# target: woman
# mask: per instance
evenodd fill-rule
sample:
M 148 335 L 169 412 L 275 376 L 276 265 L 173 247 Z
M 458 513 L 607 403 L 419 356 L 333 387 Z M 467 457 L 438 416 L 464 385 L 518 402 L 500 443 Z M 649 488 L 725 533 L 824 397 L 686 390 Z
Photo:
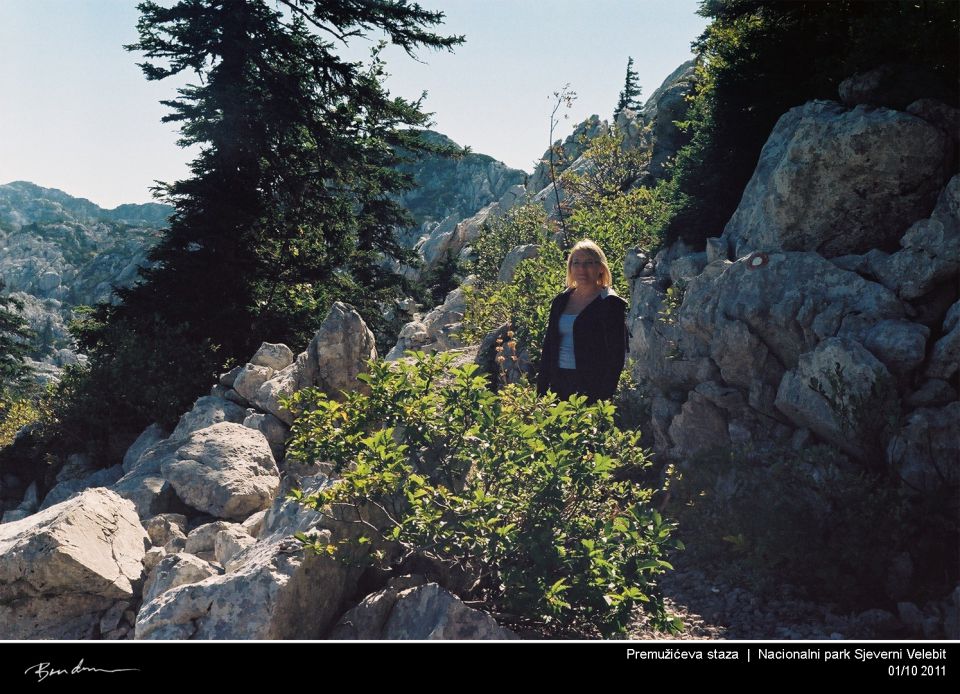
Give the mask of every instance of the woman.
M 552 301 L 537 383 L 538 393 L 544 395 L 549 388 L 563 400 L 574 394 L 586 395 L 589 402 L 613 397 L 624 364 L 626 349 L 625 315 L 626 302 L 613 291 L 611 274 L 603 251 L 592 241 L 585 239 L 575 244 L 568 257 L 566 283 L 568 288 Z

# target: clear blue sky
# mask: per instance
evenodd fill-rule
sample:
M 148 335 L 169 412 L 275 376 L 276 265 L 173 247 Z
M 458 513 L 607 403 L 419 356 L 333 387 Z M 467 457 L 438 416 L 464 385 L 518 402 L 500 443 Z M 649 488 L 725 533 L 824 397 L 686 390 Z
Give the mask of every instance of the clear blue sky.
M 551 93 L 569 82 L 579 96 L 555 135 L 565 137 L 576 123 L 594 112 L 608 119 L 622 87 L 627 56 L 633 56 L 645 99 L 679 63 L 691 58 L 690 44 L 707 25 L 696 13 L 697 0 L 418 0 L 425 7 L 447 13 L 443 33 L 466 35 L 466 43 L 453 53 L 424 52 L 417 64 L 400 51 L 386 51 L 392 93 L 412 98 L 427 90 L 426 110 L 434 112 L 435 128 L 461 144 L 528 171 L 547 147 Z M 176 84 L 146 82 L 136 64 L 137 56 L 123 50 L 123 44 L 135 41 L 136 0 L 0 0 L 0 184 L 22 179 L 89 199 L 104 207 L 151 200 L 148 189 L 156 179 L 169 181 L 185 176 L 190 153 L 176 147 L 176 128 L 159 121 L 167 111 L 158 101 L 174 97 Z M 349 55 L 366 57 L 373 40 L 351 46 Z

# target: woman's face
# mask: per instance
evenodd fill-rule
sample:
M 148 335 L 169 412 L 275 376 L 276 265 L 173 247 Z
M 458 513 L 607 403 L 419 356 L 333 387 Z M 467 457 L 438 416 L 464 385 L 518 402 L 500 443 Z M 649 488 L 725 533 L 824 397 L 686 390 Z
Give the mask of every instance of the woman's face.
M 590 288 L 599 286 L 599 281 L 602 275 L 602 266 L 599 260 L 591 253 L 585 250 L 578 250 L 573 255 L 571 259 L 571 274 L 577 286 Z

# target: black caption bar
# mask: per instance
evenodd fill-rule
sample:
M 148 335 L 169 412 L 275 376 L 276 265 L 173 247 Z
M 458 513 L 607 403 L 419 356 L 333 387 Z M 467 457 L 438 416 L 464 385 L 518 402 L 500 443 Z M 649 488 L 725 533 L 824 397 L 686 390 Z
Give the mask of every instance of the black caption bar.
M 645 683 L 649 678 L 706 677 L 719 681 L 819 683 L 852 676 L 858 683 L 893 682 L 939 686 L 958 681 L 960 642 L 825 641 L 821 642 L 651 641 L 369 642 L 3 642 L 0 681 L 19 690 L 75 690 L 81 685 L 116 688 L 162 681 L 182 675 L 192 684 L 243 685 L 272 674 L 287 683 L 394 683 L 417 672 L 428 678 L 453 669 L 469 679 L 486 679 L 492 684 L 567 682 L 582 675 L 589 680 L 608 682 L 626 675 Z

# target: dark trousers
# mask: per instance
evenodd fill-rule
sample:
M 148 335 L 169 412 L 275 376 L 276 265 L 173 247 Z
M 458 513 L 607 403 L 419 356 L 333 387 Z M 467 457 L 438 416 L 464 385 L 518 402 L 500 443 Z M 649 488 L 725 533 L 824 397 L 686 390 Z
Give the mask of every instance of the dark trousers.
M 595 398 L 591 398 L 588 394 L 589 389 L 581 372 L 575 369 L 569 369 L 555 368 L 552 373 L 549 388 L 562 400 L 568 399 L 572 394 L 584 395 L 588 395 L 588 403 L 595 402 Z

